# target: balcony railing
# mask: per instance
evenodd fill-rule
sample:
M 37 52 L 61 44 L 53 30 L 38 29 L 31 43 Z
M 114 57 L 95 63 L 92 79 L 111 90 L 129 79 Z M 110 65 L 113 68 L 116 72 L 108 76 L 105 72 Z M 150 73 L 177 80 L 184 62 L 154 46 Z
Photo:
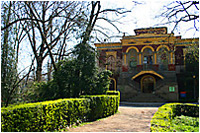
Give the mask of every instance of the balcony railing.
M 170 65 L 167 64 L 167 65 L 160 64 L 162 65 L 152 64 L 143 64 L 142 66 L 142 70 L 148 70 L 161 71 L 171 71 L 174 69 L 172 68 L 176 66 Z
M 147 70 L 160 71 L 175 71 L 175 65 L 173 64 L 164 65 L 152 64 L 145 64 L 141 65 L 137 65 L 136 67 L 129 67 L 123 66 L 122 71 L 125 72 L 138 72 L 143 70 Z

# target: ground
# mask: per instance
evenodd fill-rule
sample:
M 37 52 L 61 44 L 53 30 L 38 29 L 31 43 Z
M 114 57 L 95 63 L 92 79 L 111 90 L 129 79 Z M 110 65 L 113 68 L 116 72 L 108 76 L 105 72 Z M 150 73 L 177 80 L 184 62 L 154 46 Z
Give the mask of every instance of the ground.
M 130 107 L 120 106 L 119 108 L 119 112 L 116 114 L 106 118 L 81 126 L 75 128 L 71 128 L 70 127 L 69 132 L 150 132 L 150 123 L 151 119 L 156 111 L 157 111 L 158 107 Z

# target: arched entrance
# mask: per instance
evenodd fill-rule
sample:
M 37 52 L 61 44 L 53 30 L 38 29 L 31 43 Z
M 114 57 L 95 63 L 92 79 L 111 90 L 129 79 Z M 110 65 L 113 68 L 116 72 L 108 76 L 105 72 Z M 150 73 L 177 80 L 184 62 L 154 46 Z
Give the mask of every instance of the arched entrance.
M 155 85 L 156 81 L 154 77 L 150 75 L 145 75 L 145 76 L 141 78 L 141 88 L 143 93 L 152 93 L 154 90 Z

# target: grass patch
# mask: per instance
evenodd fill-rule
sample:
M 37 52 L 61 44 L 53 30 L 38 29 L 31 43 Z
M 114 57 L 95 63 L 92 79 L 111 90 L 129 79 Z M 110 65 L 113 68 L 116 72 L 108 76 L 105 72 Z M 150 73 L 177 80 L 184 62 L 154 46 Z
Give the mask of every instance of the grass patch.
M 180 116 L 176 116 L 171 122 L 171 127 L 173 127 L 173 131 L 176 132 L 199 132 L 199 118 L 197 117 L 191 117 L 182 115 Z

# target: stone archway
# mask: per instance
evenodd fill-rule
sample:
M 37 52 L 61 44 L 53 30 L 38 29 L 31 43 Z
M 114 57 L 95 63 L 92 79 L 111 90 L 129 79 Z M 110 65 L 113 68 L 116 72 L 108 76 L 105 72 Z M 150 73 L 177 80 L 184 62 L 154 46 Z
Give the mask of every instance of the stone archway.
M 153 76 L 149 75 L 145 75 L 145 76 L 141 78 L 141 87 L 142 93 L 152 93 L 154 90 L 156 82 L 156 80 Z

